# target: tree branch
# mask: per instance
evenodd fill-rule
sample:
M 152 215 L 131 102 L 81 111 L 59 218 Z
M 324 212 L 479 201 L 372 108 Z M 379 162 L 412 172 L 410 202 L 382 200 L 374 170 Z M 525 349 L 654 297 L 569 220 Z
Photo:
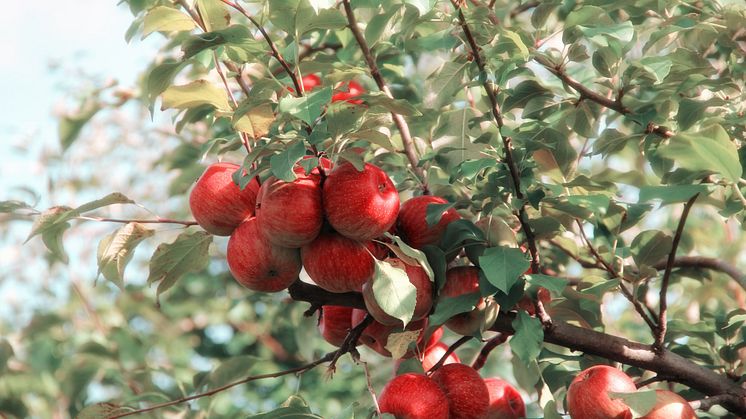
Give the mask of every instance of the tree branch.
M 441 367 L 442 367 L 445 362 L 450 355 L 458 348 L 469 341 L 474 337 L 471 336 L 463 336 L 457 340 L 454 344 L 450 345 L 446 351 L 441 357 L 436 364 L 431 367 L 426 373 L 430 374 L 431 373 L 437 371 Z
M 662 282 L 659 301 L 660 307 L 658 322 L 658 326 L 654 346 L 658 351 L 662 350 L 667 328 L 667 321 L 666 317 L 667 305 L 667 294 L 671 273 L 674 265 L 676 252 L 679 244 L 688 215 L 691 209 L 699 195 L 699 192 L 686 202 L 674 237 L 671 250 L 669 254 Z
M 348 25 L 362 52 L 371 74 L 379 89 L 388 97 L 394 99 L 382 76 L 371 51 L 358 25 L 350 4 L 349 0 L 342 1 L 347 17 Z M 428 190 L 427 179 L 423 170 L 419 165 L 419 159 L 416 152 L 413 139 L 407 123 L 403 116 L 395 112 L 391 112 L 392 118 L 401 136 L 405 154 L 410 163 L 415 174 L 421 182 L 423 191 L 427 194 Z
M 742 389 L 738 384 L 708 368 L 699 365 L 664 348 L 658 353 L 651 346 L 593 330 L 572 325 L 562 321 L 555 320 L 552 327 L 544 330 L 544 341 L 574 350 L 601 357 L 654 372 L 662 376 L 668 377 L 669 381 L 681 383 L 709 396 L 728 395 L 723 398 L 723 405 L 733 413 L 746 415 L 746 389 Z M 335 294 L 309 284 L 298 285 L 297 281 L 291 286 L 293 299 L 319 304 L 331 304 L 364 309 L 362 294 L 358 293 Z M 516 314 L 501 312 L 497 320 L 490 329 L 508 335 L 516 333 L 511 324 Z
M 743 288 L 746 289 L 746 279 L 740 271 L 735 266 L 731 265 L 726 262 L 719 259 L 699 256 L 684 256 L 675 259 L 673 266 L 675 268 L 688 268 L 709 269 L 718 271 L 724 273 L 729 276 Z M 652 267 L 658 270 L 664 270 L 667 265 L 667 260 L 661 260 Z
M 476 370 L 481 369 L 486 363 L 488 357 L 492 350 L 507 341 L 509 335 L 502 333 L 498 333 L 498 335 L 489 340 L 482 348 L 474 361 L 473 360 L 472 367 Z
M 518 217 L 527 242 L 532 259 L 531 264 L 531 271 L 535 273 L 540 272 L 540 258 L 536 242 L 535 236 L 529 224 L 528 215 L 526 209 L 527 203 L 520 184 L 520 173 L 512 152 L 512 138 L 500 135 L 505 153 L 505 161 L 509 170 L 516 198 L 522 201 L 520 208 L 518 212 Z M 452 5 L 456 10 L 461 28 L 466 38 L 472 53 L 474 60 L 482 74 L 486 75 L 486 68 L 483 60 L 480 54 L 480 49 L 468 25 L 460 4 L 455 0 L 451 0 Z M 495 91 L 488 78 L 486 78 L 482 85 L 487 95 L 490 102 L 492 115 L 497 125 L 499 131 L 501 131 L 504 123 L 502 115 Z
M 536 7 L 541 4 L 540 3 L 539 1 L 529 1 L 527 2 L 522 4 L 513 9 L 510 13 L 510 18 L 514 18 L 518 15 L 532 8 Z

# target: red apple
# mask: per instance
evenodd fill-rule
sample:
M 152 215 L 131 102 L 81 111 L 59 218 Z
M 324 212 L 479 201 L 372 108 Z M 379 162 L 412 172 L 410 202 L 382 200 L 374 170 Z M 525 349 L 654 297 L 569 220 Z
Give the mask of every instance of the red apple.
M 388 338 L 390 334 L 405 331 L 411 331 L 420 330 L 419 338 L 422 338 L 425 329 L 427 325 L 427 318 L 409 323 L 405 329 L 402 329 L 401 326 L 386 326 L 374 320 L 371 324 L 366 327 L 360 337 L 359 342 L 369 347 L 383 356 L 388 357 L 392 356 L 391 352 L 385 348 L 388 342 Z M 352 318 L 352 326 L 353 328 L 362 322 L 368 313 L 365 310 L 353 309 Z M 403 356 L 406 358 L 413 356 L 414 352 L 410 350 Z
M 424 347 L 425 349 L 426 350 L 431 347 L 439 343 L 441 338 L 442 338 L 444 331 L 442 326 L 441 326 L 433 330 Z
M 310 278 L 320 287 L 328 291 L 340 293 L 352 291 L 360 292 L 364 284 L 373 276 L 375 269 L 375 263 L 373 258 L 367 250 L 364 244 L 330 231 L 321 233 L 315 240 L 301 249 L 301 253 L 303 264 Z
M 416 301 L 412 320 L 418 320 L 428 315 L 432 306 L 432 283 L 425 270 L 419 266 L 408 265 L 399 259 L 391 258 L 386 261 L 393 266 L 405 271 L 411 284 L 416 288 Z M 379 322 L 385 325 L 400 325 L 402 321 L 391 316 L 384 311 L 376 300 L 373 291 L 373 285 L 375 277 L 367 281 L 363 286 L 362 290 L 365 303 L 369 313 Z
M 431 204 L 446 204 L 449 202 L 440 197 L 435 196 L 423 195 L 408 200 L 402 204 L 397 220 L 397 230 L 405 242 L 414 248 L 420 249 L 426 245 L 434 244 L 438 244 L 449 223 L 461 218 L 455 209 L 451 208 L 446 211 L 444 211 L 438 223 L 430 227 L 426 221 L 427 207 Z
M 483 326 L 488 326 L 495 321 L 498 313 L 499 307 L 494 301 L 479 298 L 475 307 L 472 311 L 458 314 L 449 319 L 445 324 L 449 329 L 459 334 L 466 336 L 474 335 L 480 332 Z M 446 273 L 446 282 L 441 291 L 441 296 L 448 297 L 457 297 L 466 294 L 474 293 L 479 291 L 479 268 L 472 266 L 460 266 L 449 269 Z
M 364 102 L 359 99 L 353 99 L 365 93 L 364 87 L 355 81 L 351 81 L 346 85 L 344 84 L 339 87 L 344 91 L 338 91 L 332 95 L 332 102 L 345 101 L 352 104 L 361 104 Z
M 484 380 L 489 392 L 489 406 L 486 419 L 515 419 L 524 418 L 526 414 L 525 404 L 519 392 L 511 385 L 507 382 L 499 378 L 489 378 Z
M 608 392 L 636 392 L 636 385 L 629 376 L 619 369 L 604 365 L 597 365 L 584 370 L 577 375 L 568 388 L 567 395 L 567 404 L 568 412 L 573 419 L 627 419 L 632 417 L 629 407 L 620 399 L 611 399 Z
M 301 269 L 300 250 L 277 246 L 270 242 L 260 231 L 256 217 L 253 217 L 243 223 L 234 231 L 229 240 L 227 250 L 227 260 L 229 268 L 233 276 L 240 284 L 254 291 L 273 292 L 281 291 L 286 288 L 297 279 Z
M 434 372 L 431 377 L 439 385 L 446 395 L 448 400 L 450 415 L 450 419 L 480 419 L 485 417 L 489 406 L 489 393 L 486 385 L 478 372 L 471 367 L 464 364 L 456 363 L 443 366 Z
M 321 189 L 319 183 L 306 176 L 301 176 L 289 183 L 276 178 L 272 177 L 263 183 L 259 191 L 256 213 L 260 228 L 265 235 L 275 244 L 279 246 L 294 248 L 301 247 L 313 241 L 319 234 L 323 221 L 323 212 L 321 198 Z
M 422 364 L 423 370 L 427 372 L 435 365 L 436 365 L 445 354 L 450 347 L 442 342 L 438 342 L 433 345 L 428 347 L 424 352 L 422 360 Z M 443 364 L 444 365 L 461 362 L 458 356 L 452 352 L 445 360 Z
M 697 419 L 696 413 L 686 400 L 674 392 L 666 390 L 656 390 L 656 403 L 652 410 L 640 419 Z
M 301 80 L 302 84 L 301 83 L 302 91 L 306 92 L 310 91 L 322 85 L 322 81 L 320 77 L 314 74 L 308 74 L 303 76 Z M 291 92 L 295 92 L 295 88 L 291 87 L 286 88 Z
M 327 176 L 323 189 L 323 204 L 327 219 L 334 229 L 343 235 L 355 240 L 366 241 L 383 235 L 395 223 L 399 208 L 399 199 L 398 192 L 389 178 L 383 170 L 372 164 L 366 163 L 362 171 L 358 171 L 351 163 L 346 162 L 339 165 Z
M 318 165 L 311 170 L 307 175 L 305 172 L 305 168 L 297 163 L 293 168 L 294 173 L 298 176 L 307 176 L 318 182 L 320 181 L 320 175 Z M 333 163 L 328 158 L 324 157 L 320 157 L 318 160 L 319 165 L 321 166 L 325 173 L 329 173 L 333 167 Z M 302 160 L 306 160 L 311 158 L 314 156 L 307 155 L 302 158 Z
M 190 194 L 189 203 L 192 214 L 199 225 L 211 234 L 222 236 L 228 236 L 246 219 L 254 215 L 254 209 L 260 184 L 256 178 L 252 179 L 242 191 L 233 181 L 231 176 L 241 167 L 231 163 L 217 163 L 209 166 L 199 178 Z
M 352 307 L 325 305 L 322 308 L 318 327 L 324 339 L 329 343 L 337 347 L 341 347 L 351 327 L 352 313 Z
M 430 378 L 424 375 L 412 373 L 407 373 L 398 376 L 393 379 L 385 386 L 380 395 L 378 402 L 381 413 L 390 413 L 397 418 L 416 419 L 449 419 L 448 399 L 439 386 Z
M 365 246 L 376 259 L 380 260 L 384 260 L 388 257 L 390 253 L 390 249 L 385 245 L 375 240 L 363 242 Z

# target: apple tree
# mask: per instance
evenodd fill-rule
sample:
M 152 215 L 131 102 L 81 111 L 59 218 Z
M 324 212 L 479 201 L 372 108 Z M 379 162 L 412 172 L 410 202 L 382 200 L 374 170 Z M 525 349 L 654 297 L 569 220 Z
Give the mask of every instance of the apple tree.
M 63 279 L 70 246 L 94 267 L 95 275 L 68 279 L 69 299 L 53 308 L 38 308 L 25 324 L 0 325 L 0 417 L 146 417 L 525 417 L 674 417 L 670 407 L 683 417 L 746 416 L 745 366 L 746 280 L 739 267 L 744 264 L 744 216 L 746 9 L 740 1 L 722 1 L 304 0 L 121 0 L 134 16 L 126 40 L 159 37 L 163 46 L 132 89 L 109 85 L 87 89 L 77 110 L 60 119 L 61 160 L 83 165 L 87 153 L 99 152 L 96 181 L 77 179 L 74 170 L 62 171 L 73 193 L 45 209 L 17 198 L 0 202 L 6 232 L 23 225 L 27 249 L 44 249 L 49 273 Z M 92 124 L 118 133 L 105 145 L 95 140 Z M 127 109 L 135 116 L 128 126 L 113 116 Z M 140 141 L 114 143 L 135 131 Z

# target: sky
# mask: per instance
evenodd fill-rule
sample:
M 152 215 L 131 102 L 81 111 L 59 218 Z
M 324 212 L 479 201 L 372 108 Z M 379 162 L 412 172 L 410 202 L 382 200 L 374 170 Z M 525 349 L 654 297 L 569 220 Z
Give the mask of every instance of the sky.
M 133 86 L 137 76 L 152 58 L 162 39 L 152 36 L 144 41 L 137 39 L 128 44 L 123 37 L 133 18 L 125 5 L 117 6 L 117 0 L 83 0 L 65 1 L 40 0 L 6 2 L 0 15 L 0 43 L 2 50 L 0 61 L 0 166 L 0 201 L 15 199 L 30 201 L 29 195 L 20 189 L 33 190 L 40 198 L 38 209 L 69 202 L 51 202 L 45 193 L 51 172 L 40 163 L 40 155 L 59 155 L 61 150 L 57 134 L 57 116 L 61 109 L 71 108 L 75 101 L 69 94 L 70 88 L 80 82 L 80 71 L 102 80 L 113 78 L 123 87 Z M 37 297 L 39 283 L 21 287 L 9 266 L 14 261 L 29 259 L 30 247 L 41 245 L 38 238 L 25 245 L 20 244 L 28 233 L 30 225 L 26 223 L 11 223 L 9 230 L 0 230 L 0 318 L 15 315 L 13 308 L 20 300 L 37 306 L 45 303 Z M 29 276 L 46 279 L 45 265 L 42 260 L 24 265 Z

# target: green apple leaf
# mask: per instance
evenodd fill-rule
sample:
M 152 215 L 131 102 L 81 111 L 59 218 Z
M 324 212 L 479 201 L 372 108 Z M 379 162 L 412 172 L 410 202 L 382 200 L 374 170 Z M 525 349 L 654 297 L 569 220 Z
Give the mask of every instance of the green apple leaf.
M 428 276 L 431 282 L 434 282 L 435 278 L 434 272 L 428 261 L 426 254 L 423 251 L 413 248 L 407 244 L 399 237 L 386 233 L 386 236 L 393 240 L 394 244 L 385 242 L 380 242 L 385 245 L 396 254 L 396 256 L 408 265 L 416 266 L 418 265 L 424 269 Z
M 230 112 L 230 105 L 227 94 L 224 89 L 218 87 L 206 80 L 197 80 L 185 85 L 171 86 L 162 93 L 162 110 L 169 109 L 192 109 L 204 105 L 209 105 L 223 112 Z
M 145 16 L 143 25 L 142 40 L 154 32 L 190 31 L 196 27 L 194 20 L 189 16 L 174 8 L 163 6 L 159 6 L 150 10 Z
M 196 4 L 205 26 L 205 31 L 213 31 L 222 29 L 228 26 L 230 22 L 230 14 L 224 4 L 219 0 L 196 0 Z
M 388 262 L 375 260 L 375 272 L 372 281 L 372 289 L 375 300 L 384 312 L 389 315 L 402 321 L 405 327 L 411 320 L 414 313 L 416 302 L 416 288 L 410 281 L 405 271 L 392 265 Z
M 296 179 L 293 169 L 294 165 L 305 155 L 306 151 L 304 143 L 301 141 L 297 141 L 286 148 L 281 152 L 272 156 L 270 159 L 270 165 L 272 173 L 277 178 L 287 182 L 291 182 Z
M 527 314 L 524 310 L 519 310 L 517 315 L 512 324 L 515 331 L 514 335 L 510 340 L 510 345 L 512 350 L 525 364 L 536 360 L 540 353 L 543 345 L 544 333 L 540 320 Z
M 153 235 L 155 230 L 150 229 L 139 223 L 129 223 L 112 233 L 104 237 L 99 244 L 97 253 L 98 271 L 97 276 L 103 274 L 104 277 L 122 289 L 124 284 L 124 270 L 132 258 L 136 246 L 143 240 Z
M 667 144 L 660 145 L 655 155 L 672 160 L 680 167 L 692 171 L 705 171 L 719 174 L 733 183 L 737 183 L 742 174 L 742 167 L 739 161 L 737 147 L 723 127 L 719 125 L 712 125 L 698 132 L 685 132 L 679 133 L 669 139 Z
M 485 276 L 489 282 L 503 292 L 507 294 L 520 275 L 524 273 L 529 267 L 530 263 L 520 249 L 500 246 L 487 248 L 483 254 L 479 257 L 479 265 Z
M 641 186 L 637 203 L 649 202 L 653 200 L 660 199 L 662 205 L 674 203 L 680 203 L 685 202 L 692 198 L 696 193 L 702 196 L 707 195 L 712 191 L 707 185 L 667 185 L 665 186 Z
M 248 419 L 275 419 L 286 418 L 309 419 L 323 419 L 322 417 L 312 413 L 311 409 L 305 401 L 299 396 L 293 395 L 278 408 L 269 412 L 248 416 Z
M 639 268 L 644 265 L 649 266 L 653 266 L 668 255 L 672 247 L 673 238 L 658 230 L 648 230 L 640 233 L 635 237 L 630 246 L 630 250 L 634 259 Z
M 637 390 L 639 391 L 629 393 L 613 392 L 607 392 L 610 399 L 621 399 L 632 411 L 633 417 L 640 417 L 644 416 L 651 411 L 656 404 L 657 401 L 656 390 Z
M 443 215 L 447 211 L 455 206 L 455 203 L 451 203 L 439 204 L 431 203 L 426 206 L 426 222 L 429 227 L 432 227 L 438 224 Z
M 163 243 L 158 246 L 151 258 L 149 268 L 148 284 L 158 283 L 157 297 L 175 284 L 177 280 L 187 273 L 204 269 L 209 261 L 208 250 L 213 238 L 212 234 L 202 231 L 190 233 L 186 232 L 181 234 L 171 243 Z
M 554 295 L 561 295 L 568 283 L 568 280 L 562 278 L 539 274 L 529 274 L 531 275 L 526 275 L 526 279 L 529 284 L 543 287 L 547 289 Z
M 429 326 L 435 326 L 443 324 L 454 315 L 471 311 L 475 308 L 478 301 L 482 296 L 476 292 L 474 293 L 466 294 L 455 297 L 445 298 L 441 298 L 438 302 L 435 311 L 429 318 Z
M 257 106 L 253 105 L 249 106 L 240 105 L 233 114 L 232 121 L 233 127 L 237 130 L 245 133 L 256 140 L 267 135 L 272 124 L 275 120 L 275 115 L 271 104 L 264 103 Z
M 64 248 L 63 241 L 63 233 L 71 226 L 69 222 L 63 222 L 61 223 L 57 223 L 44 231 L 41 235 L 42 241 L 54 257 L 66 264 L 68 263 L 69 259 L 67 253 Z
M 305 122 L 310 125 L 313 125 L 315 121 L 322 113 L 325 107 L 331 102 L 332 92 L 331 86 L 326 88 L 318 89 L 308 95 L 300 97 L 286 96 L 281 99 L 279 105 L 279 112 L 287 113 Z

